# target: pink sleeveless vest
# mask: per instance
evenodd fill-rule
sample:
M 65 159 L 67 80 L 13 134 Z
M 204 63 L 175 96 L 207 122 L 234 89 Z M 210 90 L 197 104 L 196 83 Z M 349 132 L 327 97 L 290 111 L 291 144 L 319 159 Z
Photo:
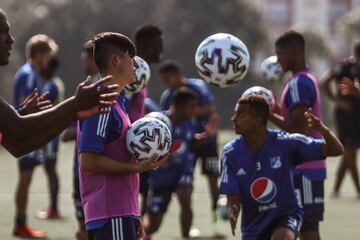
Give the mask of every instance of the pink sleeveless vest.
M 319 91 L 317 82 L 314 76 L 308 71 L 301 71 L 295 75 L 290 79 L 286 85 L 281 98 L 281 113 L 285 120 L 290 120 L 291 116 L 289 109 L 286 107 L 285 98 L 290 89 L 290 84 L 291 82 L 297 80 L 295 79 L 301 75 L 304 75 L 308 77 L 314 84 L 316 92 L 316 99 L 314 105 L 312 106 L 312 110 L 315 116 L 319 117 L 321 120 L 321 110 L 320 93 Z M 298 165 L 297 165 L 295 169 L 321 169 L 326 167 L 325 162 L 324 160 L 318 160 L 316 161 L 309 162 Z M 310 130 L 309 135 L 314 138 L 322 138 L 321 134 L 316 131 L 312 130 Z
M 128 114 L 131 122 L 133 122 L 139 119 L 144 116 L 145 112 L 145 100 L 147 97 L 147 88 L 144 88 L 131 99 L 128 109 Z
M 80 170 L 80 185 L 81 195 L 85 216 L 85 222 L 114 217 L 129 216 L 140 216 L 138 196 L 139 190 L 139 174 L 106 175 L 92 173 Z M 126 112 L 117 103 L 114 107 L 122 120 L 122 132 L 119 138 L 107 145 L 105 150 L 104 155 L 116 161 L 137 164 L 137 160 L 131 157 L 126 148 L 126 134 L 131 125 L 130 121 Z

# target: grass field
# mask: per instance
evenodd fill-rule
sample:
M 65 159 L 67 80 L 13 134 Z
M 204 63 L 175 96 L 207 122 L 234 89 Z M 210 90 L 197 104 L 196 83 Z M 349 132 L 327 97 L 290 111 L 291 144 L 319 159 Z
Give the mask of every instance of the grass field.
M 60 207 L 63 217 L 61 220 L 51 221 L 44 221 L 36 218 L 36 212 L 46 207 L 48 203 L 47 182 L 43 171 L 40 167 L 36 170 L 31 187 L 30 194 L 28 215 L 30 226 L 39 229 L 44 230 L 49 234 L 49 239 L 64 240 L 74 239 L 74 233 L 76 226 L 73 204 L 71 195 L 72 191 L 72 174 L 73 152 L 73 144 L 62 144 L 60 150 L 60 156 L 58 162 L 58 170 L 61 182 Z M 356 198 L 350 179 L 347 177 L 342 189 L 342 198 L 338 200 L 334 200 L 329 197 L 334 181 L 334 173 L 338 163 L 339 158 L 328 158 L 328 178 L 326 182 L 326 197 L 325 201 L 326 207 L 325 220 L 321 225 L 322 239 L 329 240 L 356 240 L 360 239 L 360 226 L 358 218 L 360 215 L 360 200 Z M 0 159 L 1 163 L 0 174 L 0 240 L 16 239 L 11 236 L 14 219 L 14 191 L 17 180 L 17 161 L 3 150 L 0 150 Z M 197 170 L 195 181 L 195 185 L 193 198 L 194 210 L 194 224 L 202 233 L 202 239 L 211 239 L 211 230 L 210 205 L 207 184 L 204 177 L 200 175 Z M 178 210 L 178 205 L 176 199 L 174 198 L 165 219 L 160 231 L 153 239 L 158 240 L 164 240 L 179 239 Z M 227 223 L 223 222 L 220 227 L 221 231 L 228 236 L 227 239 L 240 239 L 240 234 L 238 229 L 238 236 L 234 237 L 230 237 L 230 229 Z M 223 131 L 220 136 L 220 143 L 222 144 L 230 139 L 234 137 L 230 131 Z

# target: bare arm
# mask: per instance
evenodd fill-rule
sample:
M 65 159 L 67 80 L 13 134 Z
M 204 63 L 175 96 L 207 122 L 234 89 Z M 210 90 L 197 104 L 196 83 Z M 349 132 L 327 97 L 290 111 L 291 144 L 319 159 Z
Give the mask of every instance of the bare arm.
M 305 118 L 306 116 L 308 126 L 313 129 L 321 133 L 326 143 L 321 146 L 321 152 L 322 156 L 326 157 L 329 156 L 337 156 L 342 154 L 344 150 L 344 148 L 342 144 L 338 138 L 321 122 L 319 118 L 315 117 L 310 111 L 305 113 Z
M 285 120 L 285 118 L 280 115 L 276 113 L 272 113 L 270 117 L 270 120 L 281 129 L 291 133 L 300 133 L 306 135 L 308 135 L 308 129 L 307 122 L 304 116 L 304 114 L 308 109 L 307 107 L 303 106 L 299 106 L 294 108 L 291 112 L 291 121 L 287 120 Z
M 326 73 L 322 79 L 321 78 L 320 84 L 324 90 L 325 93 L 330 100 L 335 101 L 336 99 L 336 94 L 332 92 L 331 85 L 333 78 L 333 76 L 330 71 Z
M 114 175 L 125 174 L 138 173 L 160 167 L 160 166 L 166 162 L 168 156 L 163 157 L 158 160 L 156 156 L 150 159 L 142 161 L 137 164 L 125 163 L 117 161 L 103 155 L 86 152 L 80 154 L 80 167 L 82 170 L 92 172 L 97 174 Z
M 241 206 L 240 198 L 239 196 L 227 195 L 227 208 L 229 216 L 229 220 L 232 232 L 232 235 L 235 236 L 235 233 L 237 222 L 238 217 L 240 212 Z
M 70 127 L 66 129 L 65 129 L 61 135 L 60 137 L 63 142 L 67 142 L 69 141 L 76 140 L 77 135 L 77 131 L 76 127 Z

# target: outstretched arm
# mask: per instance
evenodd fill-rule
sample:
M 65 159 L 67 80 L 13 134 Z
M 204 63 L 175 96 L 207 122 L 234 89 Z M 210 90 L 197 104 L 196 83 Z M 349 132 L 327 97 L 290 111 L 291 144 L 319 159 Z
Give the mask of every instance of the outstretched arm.
M 108 99 L 113 99 L 118 95 L 114 91 L 119 86 L 115 85 L 108 86 L 105 90 L 110 92 L 106 94 L 99 90 L 100 85 L 112 78 L 107 77 L 91 85 L 89 79 L 79 85 L 75 96 L 68 99 L 54 107 L 41 112 L 24 116 L 19 116 L 15 110 L 4 100 L 0 98 L 0 131 L 3 135 L 3 144 L 14 156 L 20 156 L 41 146 L 60 134 L 62 130 L 66 128 L 69 124 L 78 118 L 87 118 L 105 111 L 101 106 L 107 106 L 114 103 Z
M 319 132 L 323 137 L 326 143 L 321 146 L 321 152 L 322 156 L 326 157 L 329 156 L 337 156 L 342 154 L 344 150 L 344 148 L 342 144 L 338 138 L 320 121 L 320 119 L 315 116 L 311 113 L 311 109 L 308 111 L 304 113 L 305 117 L 307 121 L 308 126 L 313 129 Z

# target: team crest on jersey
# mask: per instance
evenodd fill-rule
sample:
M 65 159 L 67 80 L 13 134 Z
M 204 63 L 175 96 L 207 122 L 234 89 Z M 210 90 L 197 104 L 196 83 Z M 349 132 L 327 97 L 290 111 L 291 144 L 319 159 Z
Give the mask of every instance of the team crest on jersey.
M 252 198 L 256 201 L 261 204 L 266 204 L 270 202 L 275 198 L 277 191 L 276 186 L 272 180 L 268 178 L 264 177 L 260 177 L 262 178 L 257 178 L 251 185 L 250 190 Z
M 179 139 L 175 140 L 174 140 L 171 147 L 170 152 L 173 157 L 176 157 L 181 155 L 186 151 L 187 147 L 187 146 L 186 142 L 183 141 Z
M 280 168 L 282 165 L 280 156 L 278 156 L 270 158 L 270 160 L 271 168 L 276 169 Z

